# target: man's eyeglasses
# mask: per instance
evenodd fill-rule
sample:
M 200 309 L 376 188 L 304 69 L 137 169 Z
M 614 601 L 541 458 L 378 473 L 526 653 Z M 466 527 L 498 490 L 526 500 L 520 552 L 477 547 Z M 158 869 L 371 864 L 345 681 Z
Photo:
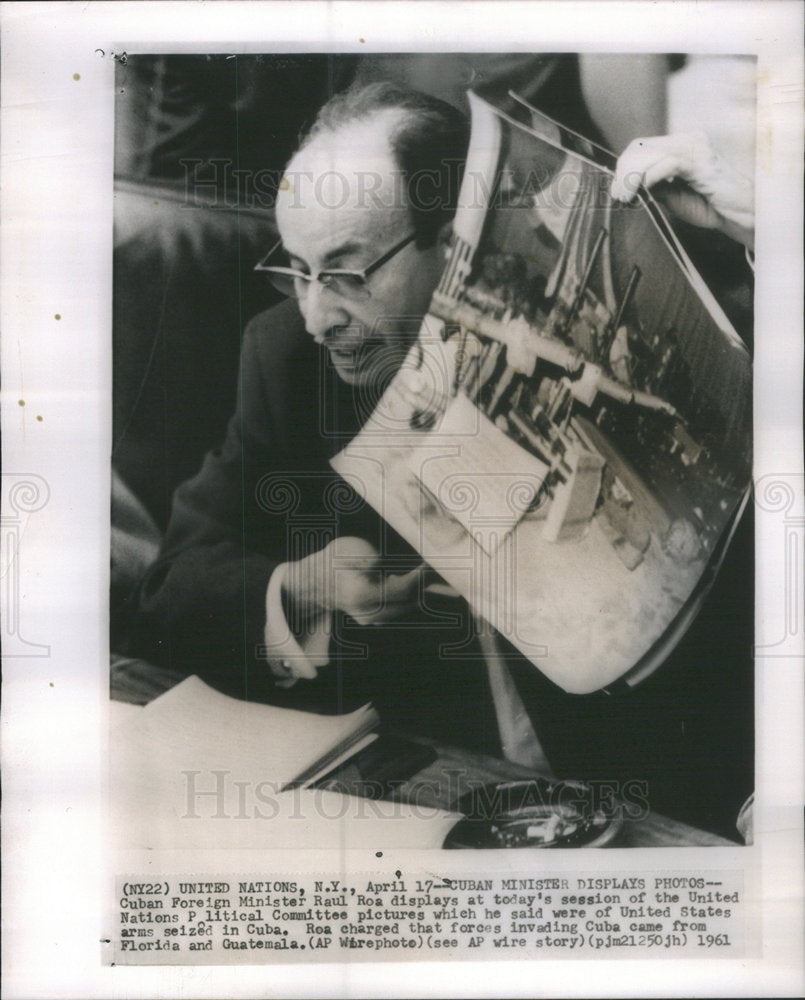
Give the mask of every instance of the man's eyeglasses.
M 362 300 L 370 298 L 368 279 L 371 275 L 390 260 L 415 239 L 416 234 L 412 232 L 363 269 L 325 269 L 315 273 L 306 272 L 290 266 L 289 257 L 280 240 L 255 267 L 255 271 L 267 273 L 270 281 L 284 295 L 297 298 L 304 295 L 312 282 L 317 281 L 336 294 L 347 299 Z

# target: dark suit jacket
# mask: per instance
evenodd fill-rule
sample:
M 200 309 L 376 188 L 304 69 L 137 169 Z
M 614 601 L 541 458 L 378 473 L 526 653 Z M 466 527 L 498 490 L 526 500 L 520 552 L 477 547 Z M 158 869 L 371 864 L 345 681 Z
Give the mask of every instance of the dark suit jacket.
M 348 620 L 339 621 L 332 660 L 314 682 L 302 681 L 287 691 L 278 691 L 261 655 L 266 587 L 276 564 L 317 550 L 337 535 L 360 535 L 403 566 L 419 560 L 409 547 L 330 470 L 328 458 L 351 440 L 376 400 L 344 384 L 305 331 L 295 303 L 288 302 L 256 317 L 246 329 L 242 350 L 238 405 L 222 446 L 208 454 L 199 473 L 177 490 L 163 552 L 142 585 L 135 634 L 135 651 L 179 670 L 197 673 L 224 690 L 239 696 L 338 712 L 372 698 L 389 721 L 451 742 L 500 753 L 490 692 L 466 605 L 429 600 L 416 615 L 383 627 L 361 628 Z M 510 668 L 558 776 L 646 784 L 651 807 L 734 837 L 734 817 L 752 785 L 751 584 L 751 530 L 736 541 L 705 611 L 667 664 L 638 688 L 611 695 L 570 696 L 558 689 L 507 644 Z
M 430 598 L 418 613 L 387 626 L 364 628 L 341 616 L 338 620 L 332 661 L 315 682 L 302 681 L 288 691 L 277 690 L 262 654 L 266 588 L 276 565 L 320 549 L 335 536 L 358 535 L 395 560 L 400 572 L 421 560 L 331 469 L 327 461 L 354 436 L 378 398 L 350 388 L 337 377 L 326 350 L 318 348 L 306 333 L 295 303 L 287 302 L 254 318 L 245 332 L 241 359 L 238 404 L 221 447 L 208 453 L 199 473 L 176 491 L 163 551 L 141 585 L 133 651 L 172 668 L 198 674 L 232 694 L 325 711 L 341 711 L 371 698 L 391 722 L 493 753 L 500 750 L 483 660 L 472 637 L 467 604 Z

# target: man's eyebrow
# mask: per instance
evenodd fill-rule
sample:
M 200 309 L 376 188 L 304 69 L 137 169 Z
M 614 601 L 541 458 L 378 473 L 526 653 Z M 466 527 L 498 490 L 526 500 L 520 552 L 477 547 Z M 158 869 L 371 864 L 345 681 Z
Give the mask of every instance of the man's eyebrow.
M 329 251 L 324 255 L 323 262 L 326 264 L 344 256 L 358 252 L 364 248 L 362 243 L 352 240 L 348 240 Z
M 348 240 L 329 251 L 324 255 L 322 262 L 325 267 L 330 263 L 341 257 L 360 252 L 364 248 L 361 242 L 353 240 Z M 309 265 L 300 254 L 296 253 L 284 246 L 285 251 L 289 257 L 297 260 L 309 269 Z

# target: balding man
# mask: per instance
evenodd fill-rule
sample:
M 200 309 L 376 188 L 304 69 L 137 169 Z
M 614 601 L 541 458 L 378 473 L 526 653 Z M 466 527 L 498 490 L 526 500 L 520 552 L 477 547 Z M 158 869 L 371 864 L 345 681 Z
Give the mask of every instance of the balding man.
M 196 672 L 234 693 L 333 710 L 370 697 L 396 722 L 486 750 L 501 750 L 482 655 L 474 643 L 472 618 L 465 603 L 428 593 L 428 571 L 419 557 L 333 473 L 327 461 L 356 434 L 415 340 L 444 263 L 443 233 L 453 214 L 469 133 L 464 116 L 439 100 L 389 84 L 376 84 L 337 96 L 326 105 L 286 169 L 276 205 L 280 240 L 258 266 L 290 300 L 251 321 L 244 336 L 238 406 L 222 446 L 208 455 L 199 474 L 177 490 L 163 553 L 143 583 L 137 629 L 139 650 L 184 672 Z

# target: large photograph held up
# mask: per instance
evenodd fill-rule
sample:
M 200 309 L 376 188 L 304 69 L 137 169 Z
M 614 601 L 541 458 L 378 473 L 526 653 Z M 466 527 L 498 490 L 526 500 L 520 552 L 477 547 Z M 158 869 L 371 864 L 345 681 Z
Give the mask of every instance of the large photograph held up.
M 115 204 L 112 696 L 145 705 L 193 674 L 234 699 L 333 716 L 373 702 L 383 726 L 419 746 L 451 747 L 543 777 L 642 788 L 647 809 L 734 843 L 747 834 L 743 805 L 753 788 L 751 437 L 751 220 L 741 227 L 685 161 L 659 179 L 647 172 L 638 143 L 690 125 L 696 81 L 711 79 L 710 105 L 724 110 L 721 131 L 705 127 L 687 147 L 739 177 L 753 143 L 754 61 L 728 57 L 628 57 L 663 105 L 616 91 L 602 99 L 612 57 L 474 54 L 443 56 L 132 56 L 118 66 Z M 413 135 L 435 134 L 434 162 L 408 160 Z M 710 206 L 705 226 L 673 210 L 688 194 Z M 375 595 L 359 605 L 343 596 L 357 580 Z M 417 755 L 400 762 L 400 779 L 416 779 Z M 432 804 L 453 809 L 468 789 L 464 786 Z

